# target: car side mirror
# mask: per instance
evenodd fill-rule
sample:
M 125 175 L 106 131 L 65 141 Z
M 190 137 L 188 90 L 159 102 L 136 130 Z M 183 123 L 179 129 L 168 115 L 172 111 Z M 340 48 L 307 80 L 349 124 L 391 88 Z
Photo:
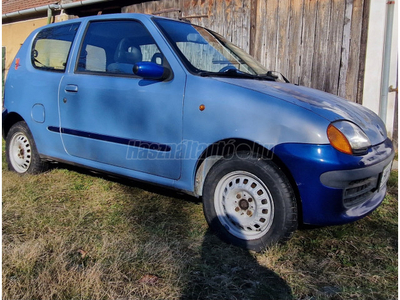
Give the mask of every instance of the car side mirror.
M 171 74 L 171 70 L 152 62 L 139 62 L 134 65 L 133 70 L 134 74 L 145 79 L 156 80 L 161 80 L 159 81 L 165 80 L 169 78 Z

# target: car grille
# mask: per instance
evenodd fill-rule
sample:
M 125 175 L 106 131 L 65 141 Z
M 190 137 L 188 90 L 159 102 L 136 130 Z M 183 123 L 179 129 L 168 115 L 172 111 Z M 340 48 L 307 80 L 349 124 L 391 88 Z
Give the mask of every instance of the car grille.
M 378 177 L 371 177 L 369 178 L 363 179 L 350 182 L 348 187 L 344 190 L 343 201 L 345 207 L 350 208 L 360 204 L 366 201 L 371 198 L 377 187 Z

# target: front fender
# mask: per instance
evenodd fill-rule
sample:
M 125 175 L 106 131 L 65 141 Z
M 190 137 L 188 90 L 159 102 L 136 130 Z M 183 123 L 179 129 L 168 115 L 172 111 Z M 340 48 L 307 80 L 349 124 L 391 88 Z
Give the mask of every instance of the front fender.
M 329 121 L 311 111 L 275 97 L 224 82 L 208 77 L 188 76 L 187 85 L 185 95 L 183 136 L 185 140 L 190 140 L 202 144 L 210 145 L 216 141 L 225 140 L 235 138 L 253 141 L 270 150 L 277 145 L 284 143 L 329 144 L 326 132 Z

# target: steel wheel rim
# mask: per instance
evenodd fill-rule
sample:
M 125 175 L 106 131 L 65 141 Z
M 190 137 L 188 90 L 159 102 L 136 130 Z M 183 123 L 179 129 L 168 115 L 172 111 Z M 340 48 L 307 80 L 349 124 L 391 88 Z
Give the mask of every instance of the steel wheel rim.
M 269 190 L 263 182 L 256 175 L 243 171 L 235 171 L 225 175 L 219 182 L 216 188 L 214 196 L 214 204 L 217 216 L 222 225 L 233 235 L 238 238 L 245 240 L 252 240 L 257 239 L 265 235 L 269 230 L 273 222 L 274 214 L 274 205 L 272 196 Z
M 16 133 L 12 138 L 10 144 L 10 148 L 9 153 L 10 161 L 14 169 L 19 173 L 25 173 L 28 169 L 31 163 L 32 159 L 31 153 L 32 151 L 30 143 L 27 137 L 22 133 Z

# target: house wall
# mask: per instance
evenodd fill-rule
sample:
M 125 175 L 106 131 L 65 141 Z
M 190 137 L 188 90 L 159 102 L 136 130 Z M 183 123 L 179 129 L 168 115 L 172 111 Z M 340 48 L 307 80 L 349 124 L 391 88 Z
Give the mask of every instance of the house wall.
M 47 18 L 41 18 L 37 19 L 6 24 L 2 24 L 2 46 L 6 48 L 5 72 L 7 73 L 14 58 L 21 46 L 25 40 L 33 30 L 39 27 L 43 26 L 47 24 Z
M 380 99 L 382 98 L 382 89 L 383 65 L 385 45 L 386 20 L 388 5 L 386 0 L 375 0 L 371 2 L 368 31 L 368 39 L 366 57 L 363 101 L 363 105 L 379 114 Z M 394 14 L 393 33 L 391 47 L 391 60 L 389 74 L 389 85 L 383 88 L 389 89 L 389 86 L 397 87 L 398 57 L 398 11 L 397 4 L 390 4 L 395 5 L 394 10 Z M 388 103 L 385 122 L 388 131 L 388 135 L 397 141 L 397 137 L 392 134 L 396 131 L 397 115 L 396 103 L 397 101 L 397 92 L 388 92 Z
M 398 90 L 398 27 L 398 6 L 395 6 L 394 13 L 393 33 L 392 40 L 392 45 L 390 62 L 389 79 L 389 85 Z M 397 132 L 398 126 L 398 111 L 397 107 L 398 97 L 398 91 L 389 91 L 388 96 L 388 105 L 386 123 L 389 133 L 395 142 L 397 148 L 398 140 Z
M 5 14 L 13 12 L 31 8 L 35 7 L 39 7 L 44 5 L 53 4 L 58 1 L 50 0 L 3 0 L 2 3 L 2 13 Z

